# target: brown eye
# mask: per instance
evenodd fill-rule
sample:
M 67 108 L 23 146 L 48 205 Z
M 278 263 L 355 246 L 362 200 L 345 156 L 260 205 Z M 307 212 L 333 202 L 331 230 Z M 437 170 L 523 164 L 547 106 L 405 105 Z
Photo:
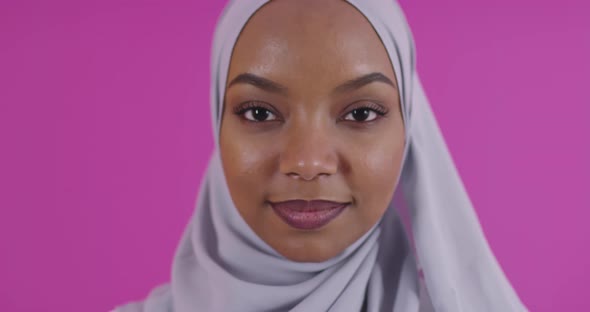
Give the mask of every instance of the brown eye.
M 259 122 L 275 120 L 277 118 L 276 117 L 273 113 L 266 109 L 258 107 L 254 107 L 256 108 L 251 108 L 247 109 L 244 113 L 244 118 L 251 121 Z
M 250 102 L 247 102 L 237 107 L 234 111 L 235 114 L 248 121 L 255 122 L 262 122 L 273 121 L 278 120 L 278 116 L 271 109 L 267 108 L 265 104 L 254 101 Z
M 355 109 L 348 113 L 344 118 L 344 120 L 348 120 L 360 122 L 365 122 L 375 120 L 378 116 L 378 112 L 372 109 L 364 107 L 356 109 Z

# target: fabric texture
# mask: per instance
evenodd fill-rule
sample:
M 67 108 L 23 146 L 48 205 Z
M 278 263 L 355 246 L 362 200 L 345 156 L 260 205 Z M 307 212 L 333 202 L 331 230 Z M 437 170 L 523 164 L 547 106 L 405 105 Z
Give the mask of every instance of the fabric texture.
M 414 43 L 409 27 L 399 5 L 392 0 L 351 0 L 347 1 L 367 18 L 381 39 L 389 55 L 399 86 L 406 137 L 404 156 L 398 187 L 384 216 L 372 229 L 336 257 L 320 263 L 298 263 L 284 258 L 258 237 L 240 216 L 231 199 L 221 164 L 218 141 L 223 99 L 232 49 L 243 27 L 249 19 L 268 0 L 236 0 L 228 4 L 217 25 L 212 51 L 211 108 L 215 147 L 199 192 L 195 211 L 184 232 L 173 260 L 171 282 L 153 290 L 145 300 L 118 307 L 117 312 L 262 311 L 361 311 L 444 312 L 527 311 L 501 269 L 487 243 L 471 203 L 451 158 L 416 71 Z

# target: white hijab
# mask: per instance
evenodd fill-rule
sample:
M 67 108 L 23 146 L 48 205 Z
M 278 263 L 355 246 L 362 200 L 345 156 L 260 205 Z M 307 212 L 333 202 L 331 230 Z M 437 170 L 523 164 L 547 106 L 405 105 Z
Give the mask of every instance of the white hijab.
M 398 187 L 386 214 L 371 230 L 335 258 L 319 263 L 300 263 L 291 261 L 280 255 L 254 233 L 237 212 L 229 193 L 220 160 L 218 138 L 224 94 L 232 49 L 247 20 L 269 0 L 240 0 L 229 3 L 217 25 L 212 52 L 211 107 L 216 145 L 200 190 L 195 211 L 178 246 L 173 263 L 171 283 L 155 288 L 144 301 L 127 304 L 115 310 L 121 312 L 142 311 L 146 312 L 233 311 L 247 312 L 272 311 L 364 311 L 411 312 L 418 311 L 473 312 L 493 311 L 498 312 L 527 311 L 508 281 L 488 246 L 473 208 L 452 160 L 422 87 L 415 66 L 415 51 L 411 33 L 400 6 L 392 0 L 347 0 L 367 18 L 383 42 L 394 68 L 399 86 L 407 142 Z M 410 219 L 402 223 L 398 215 L 408 215 Z

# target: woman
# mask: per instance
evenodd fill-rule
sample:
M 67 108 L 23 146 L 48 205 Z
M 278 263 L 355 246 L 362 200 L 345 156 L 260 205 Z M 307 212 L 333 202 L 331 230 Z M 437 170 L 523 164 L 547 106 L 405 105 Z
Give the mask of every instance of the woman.
M 212 58 L 212 113 L 216 146 L 201 188 L 195 213 L 186 229 L 174 259 L 171 283 L 155 289 L 145 300 L 120 307 L 116 311 L 496 311 L 526 311 L 501 270 L 489 248 L 429 106 L 415 68 L 415 54 L 411 35 L 400 7 L 391 0 L 252 0 L 231 2 L 225 10 L 215 33 Z M 408 215 L 410 219 L 402 223 L 399 215 Z

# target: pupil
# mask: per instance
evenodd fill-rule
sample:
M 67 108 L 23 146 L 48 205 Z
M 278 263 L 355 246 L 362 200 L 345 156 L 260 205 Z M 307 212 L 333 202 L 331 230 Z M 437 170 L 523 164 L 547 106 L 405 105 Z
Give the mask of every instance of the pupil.
M 255 108 L 253 111 L 253 117 L 258 121 L 263 121 L 267 119 L 268 117 L 269 112 L 268 110 L 259 108 Z
M 353 117 L 356 121 L 362 121 L 366 120 L 369 116 L 370 112 L 368 109 L 356 109 L 352 111 Z

